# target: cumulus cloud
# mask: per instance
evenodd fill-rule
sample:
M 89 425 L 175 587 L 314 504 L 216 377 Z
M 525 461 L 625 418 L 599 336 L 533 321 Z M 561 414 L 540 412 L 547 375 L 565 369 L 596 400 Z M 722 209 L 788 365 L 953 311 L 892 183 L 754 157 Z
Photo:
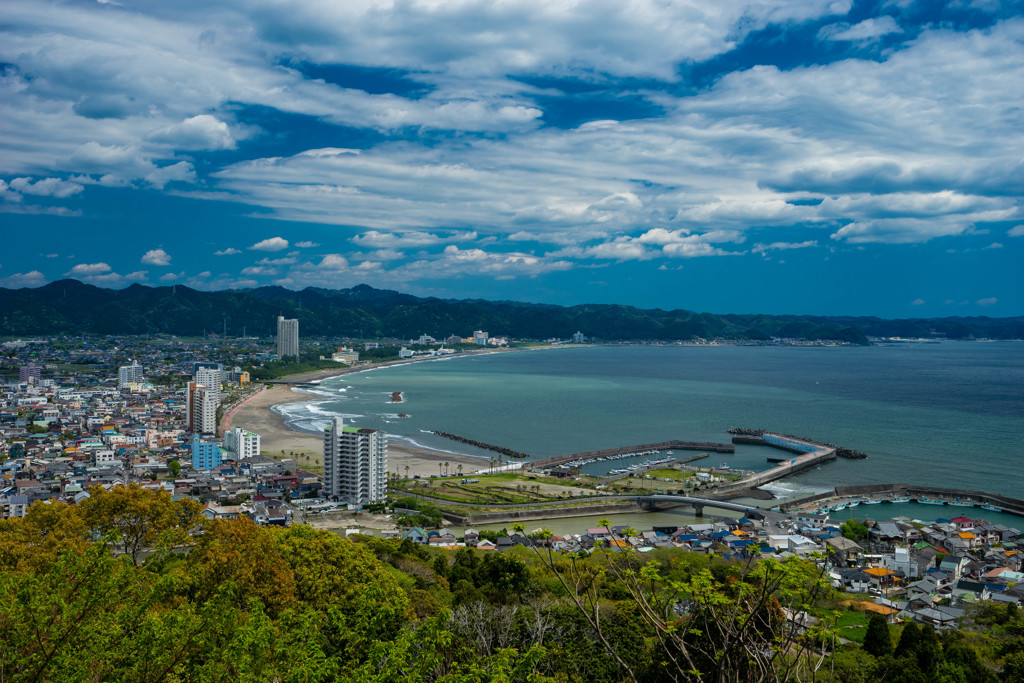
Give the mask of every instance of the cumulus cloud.
M 995 297 L 990 297 L 986 298 L 979 299 L 976 303 L 980 306 L 987 307 L 992 306 L 998 303 L 998 299 Z
M 148 139 L 169 145 L 176 149 L 191 150 L 222 150 L 235 149 L 236 143 L 227 124 L 214 116 L 206 114 L 202 114 L 185 119 L 179 123 L 157 129 L 148 135 Z
M 1024 224 L 1013 227 L 1007 231 L 1007 235 L 1011 237 L 1017 237 L 1024 236 Z
M 285 250 L 289 245 L 288 240 L 278 236 L 260 241 L 250 246 L 249 249 L 254 250 L 271 252 Z
M 920 306 L 925 304 L 926 302 L 924 299 L 920 298 L 915 298 L 911 303 L 912 306 Z
M 294 246 L 301 248 L 312 248 L 319 247 L 321 244 L 310 241 L 306 240 L 307 241 L 302 241 L 296 242 Z
M 270 276 L 277 275 L 278 271 L 276 268 L 264 266 L 251 266 L 242 269 L 241 273 L 244 275 L 253 276 Z
M 215 250 L 214 255 L 220 256 L 227 255 L 235 255 L 243 253 L 241 250 L 231 247 L 225 249 L 216 251 Z
M 441 243 L 443 238 L 433 234 L 414 231 L 398 233 L 383 232 L 371 230 L 363 234 L 354 237 L 350 240 L 361 247 L 376 248 L 420 247 L 434 245 Z
M 47 279 L 43 273 L 37 270 L 33 270 L 25 273 L 16 273 L 0 279 L 0 286 L 11 289 L 22 288 L 35 288 L 47 283 Z
M 752 249 L 752 253 L 765 253 L 769 251 L 780 250 L 786 250 L 808 248 L 817 246 L 817 240 L 809 240 L 801 242 L 775 242 L 767 244 L 761 243 L 756 243 Z
M 183 279 L 185 276 L 185 271 L 181 271 L 180 273 L 168 273 L 160 277 L 159 280 L 162 282 L 174 282 Z
M 87 264 L 77 264 L 69 271 L 64 275 L 72 277 L 87 276 L 92 276 L 108 272 L 112 270 L 111 266 L 102 262 Z
M 80 184 L 55 178 L 44 178 L 33 182 L 29 177 L 19 177 L 11 180 L 7 185 L 13 190 L 22 194 L 60 198 L 66 198 L 81 192 L 85 188 Z
M 142 256 L 141 261 L 143 264 L 159 266 L 170 266 L 171 256 L 167 252 L 162 249 L 154 249 L 148 251 Z

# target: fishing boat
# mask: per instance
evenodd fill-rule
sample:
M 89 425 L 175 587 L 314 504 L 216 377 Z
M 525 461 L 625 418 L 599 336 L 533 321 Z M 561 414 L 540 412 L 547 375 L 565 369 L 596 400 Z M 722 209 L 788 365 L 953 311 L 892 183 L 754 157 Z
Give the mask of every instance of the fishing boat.
M 882 503 L 884 501 L 881 499 L 877 499 L 865 498 L 860 501 L 864 504 L 869 505 L 874 505 Z
M 894 503 L 908 503 L 911 499 L 908 497 L 893 497 L 887 502 Z
M 851 508 L 854 507 L 858 506 L 860 504 L 860 500 L 854 499 L 847 502 L 846 506 Z
M 1003 509 L 992 505 L 988 503 L 985 503 L 979 506 L 981 509 L 993 512 L 1003 512 Z
M 832 511 L 835 512 L 840 511 L 846 509 L 847 505 L 846 503 L 842 503 L 832 508 Z
M 917 498 L 917 502 L 922 504 L 937 505 L 944 505 L 946 501 L 937 499 L 932 499 L 924 496 Z
M 965 500 L 956 499 L 947 503 L 949 505 L 959 507 L 974 507 L 975 503 L 969 500 L 963 501 Z

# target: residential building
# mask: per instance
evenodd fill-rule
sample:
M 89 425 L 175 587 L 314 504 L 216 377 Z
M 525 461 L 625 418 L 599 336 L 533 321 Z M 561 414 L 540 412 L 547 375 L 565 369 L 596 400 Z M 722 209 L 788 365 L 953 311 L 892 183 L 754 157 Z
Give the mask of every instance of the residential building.
M 581 331 L 578 331 L 572 335 L 572 343 L 577 344 L 581 344 L 585 343 L 585 337 Z
M 488 342 L 488 333 L 484 331 L 473 331 L 473 342 L 478 345 L 483 346 L 487 346 Z
M 400 359 L 410 358 L 415 355 L 413 351 L 403 346 L 400 349 L 398 355 Z
M 118 374 L 118 389 L 123 390 L 129 388 L 131 384 L 141 384 L 143 381 L 143 367 L 134 359 L 131 365 L 119 367 Z
M 195 435 L 192 440 L 192 470 L 210 470 L 220 466 L 222 463 L 222 456 L 221 451 L 215 442 L 201 439 Z
M 41 377 L 41 368 L 34 363 L 30 363 L 19 368 L 19 381 L 31 384 L 38 384 Z
M 386 492 L 387 462 L 387 444 L 386 435 L 383 431 L 344 426 L 343 417 L 335 417 L 324 433 L 324 477 L 323 496 L 357 506 L 385 500 Z
M 219 392 L 195 382 L 189 382 L 187 386 L 187 396 L 186 417 L 189 430 L 197 434 L 216 434 L 216 413 L 219 402 Z
M 336 362 L 343 362 L 349 364 L 357 363 L 359 359 L 359 352 L 344 346 L 338 348 L 337 352 L 332 354 L 332 360 Z
M 260 455 L 260 442 L 262 437 L 258 434 L 237 427 L 226 432 L 224 436 L 225 449 L 230 452 L 236 461 L 245 459 L 255 457 Z
M 277 355 L 279 359 L 290 356 L 290 357 L 299 358 L 299 323 L 298 319 L 287 319 L 282 316 L 278 316 L 277 321 Z
M 222 366 L 218 363 L 196 363 L 194 373 L 194 379 L 196 383 L 209 389 L 213 394 L 217 403 L 221 401 L 222 381 Z

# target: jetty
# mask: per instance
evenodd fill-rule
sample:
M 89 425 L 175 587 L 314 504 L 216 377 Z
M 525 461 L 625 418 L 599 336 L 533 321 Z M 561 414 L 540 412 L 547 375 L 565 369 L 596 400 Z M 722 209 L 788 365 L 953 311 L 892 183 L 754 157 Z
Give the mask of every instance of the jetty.
M 577 461 L 598 461 L 611 458 L 616 459 L 632 455 L 641 456 L 655 451 L 676 450 L 683 450 L 726 453 L 735 453 L 735 446 L 731 444 L 707 442 L 666 441 L 664 442 L 626 446 L 562 455 L 530 462 L 530 468 L 535 469 L 549 468 Z

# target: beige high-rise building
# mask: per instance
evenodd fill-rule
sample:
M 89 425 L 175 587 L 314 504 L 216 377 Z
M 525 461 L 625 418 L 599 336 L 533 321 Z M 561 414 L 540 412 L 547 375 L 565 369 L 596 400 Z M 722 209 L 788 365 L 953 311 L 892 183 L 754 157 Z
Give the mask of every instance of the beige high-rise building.
M 219 388 L 215 390 L 195 382 L 188 382 L 187 387 L 187 421 L 189 430 L 196 434 L 207 434 L 212 435 L 216 433 L 216 414 L 219 401 Z
M 277 355 L 279 359 L 289 356 L 298 358 L 299 354 L 299 323 L 298 319 L 287 319 L 282 316 L 278 316 L 277 321 Z
M 325 430 L 323 446 L 324 462 L 324 476 L 323 497 L 357 506 L 382 501 L 386 498 L 387 474 L 387 436 L 383 431 L 344 426 L 342 417 L 335 417 Z

